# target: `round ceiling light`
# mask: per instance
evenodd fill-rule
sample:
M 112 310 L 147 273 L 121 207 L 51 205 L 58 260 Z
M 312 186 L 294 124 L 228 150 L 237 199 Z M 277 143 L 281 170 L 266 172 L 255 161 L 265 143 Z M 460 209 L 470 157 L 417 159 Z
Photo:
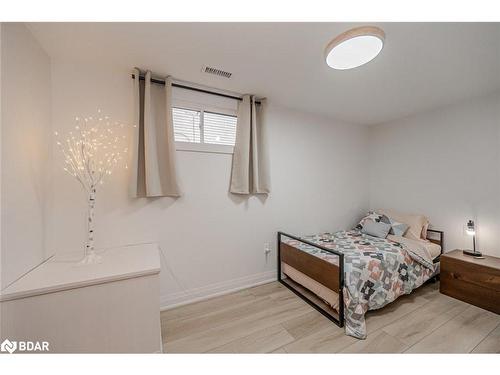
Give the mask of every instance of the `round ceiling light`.
M 333 69 L 343 70 L 355 68 L 365 64 L 374 59 L 381 51 L 383 47 L 385 38 L 385 34 L 383 30 L 377 27 L 371 26 L 364 26 L 348 30 L 341 34 L 331 41 L 327 46 L 325 52 L 326 63 Z

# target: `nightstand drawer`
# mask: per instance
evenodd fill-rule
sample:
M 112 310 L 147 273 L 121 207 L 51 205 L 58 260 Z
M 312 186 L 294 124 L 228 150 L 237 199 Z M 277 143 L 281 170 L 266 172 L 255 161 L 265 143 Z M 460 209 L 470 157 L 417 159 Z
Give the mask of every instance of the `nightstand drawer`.
M 441 293 L 445 294 L 480 307 L 494 312 L 500 314 L 500 259 L 491 257 L 485 257 L 485 259 L 476 259 L 462 254 L 458 249 L 452 252 L 444 255 L 441 259 L 440 288 Z

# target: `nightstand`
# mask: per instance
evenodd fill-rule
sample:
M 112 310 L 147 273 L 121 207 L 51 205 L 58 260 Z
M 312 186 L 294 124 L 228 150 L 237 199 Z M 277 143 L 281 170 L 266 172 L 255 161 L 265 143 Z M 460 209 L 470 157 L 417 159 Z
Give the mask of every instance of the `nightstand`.
M 440 287 L 440 292 L 444 294 L 485 309 L 500 314 L 500 258 L 485 255 L 483 260 L 469 256 L 463 254 L 462 250 L 454 250 L 441 256 Z

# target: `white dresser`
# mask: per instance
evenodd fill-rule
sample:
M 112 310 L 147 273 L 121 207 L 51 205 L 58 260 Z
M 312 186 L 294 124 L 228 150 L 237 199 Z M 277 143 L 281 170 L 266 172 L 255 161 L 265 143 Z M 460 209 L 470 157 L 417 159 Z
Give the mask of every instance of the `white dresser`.
M 102 263 L 82 266 L 66 257 L 55 256 L 36 268 L 2 291 L 0 295 L 1 341 L 5 339 L 20 341 L 45 341 L 49 343 L 50 352 L 61 353 L 150 353 L 161 351 L 161 339 L 159 293 L 159 274 L 160 270 L 159 249 L 156 244 L 143 244 L 109 249 L 101 253 Z

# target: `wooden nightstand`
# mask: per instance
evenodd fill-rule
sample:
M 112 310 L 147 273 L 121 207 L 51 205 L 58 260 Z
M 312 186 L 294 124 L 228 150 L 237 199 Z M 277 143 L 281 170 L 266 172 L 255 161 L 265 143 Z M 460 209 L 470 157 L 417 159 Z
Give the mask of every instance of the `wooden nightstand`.
M 441 256 L 440 287 L 440 292 L 444 294 L 496 313 L 500 315 L 500 258 L 485 255 L 483 259 L 479 259 L 469 256 L 463 254 L 461 250 L 454 250 Z

